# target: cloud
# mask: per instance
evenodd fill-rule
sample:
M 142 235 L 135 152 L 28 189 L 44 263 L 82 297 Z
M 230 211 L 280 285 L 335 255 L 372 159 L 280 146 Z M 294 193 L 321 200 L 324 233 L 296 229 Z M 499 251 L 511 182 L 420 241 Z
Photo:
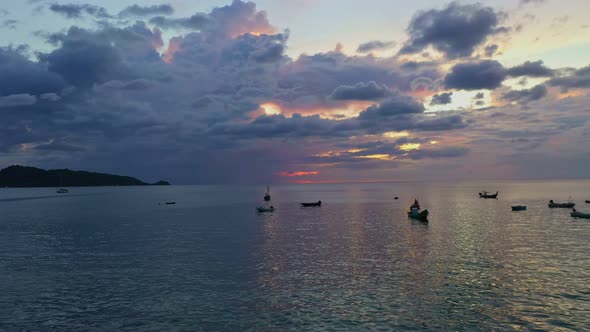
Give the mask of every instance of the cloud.
M 378 100 L 384 98 L 390 94 L 390 90 L 384 85 L 379 85 L 374 81 L 366 83 L 358 83 L 352 86 L 345 85 L 337 87 L 332 93 L 329 98 L 335 100 Z
M 550 77 L 554 76 L 554 70 L 547 67 L 542 63 L 544 62 L 540 60 L 535 62 L 527 61 L 520 65 L 514 67 L 508 68 L 506 72 L 509 76 L 516 77 L 524 76 L 533 77 Z
M 547 87 L 543 84 L 539 84 L 541 85 L 537 85 L 530 89 L 516 90 L 512 90 L 503 94 L 502 98 L 509 101 L 515 101 L 523 103 L 527 103 L 527 102 L 539 100 L 547 95 Z
M 378 120 L 383 118 L 392 117 L 403 114 L 412 114 L 424 112 L 424 106 L 408 96 L 404 96 L 398 94 L 386 100 L 378 105 L 374 105 L 359 114 L 359 120 Z
M 567 71 L 565 75 L 561 75 L 553 78 L 548 81 L 548 84 L 551 86 L 561 87 L 562 91 L 567 91 L 570 89 L 579 89 L 590 88 L 590 65 L 576 70 L 571 70 Z
M 492 60 L 485 60 L 483 61 L 458 64 L 454 66 L 449 74 L 445 76 L 444 83 L 446 88 L 469 90 L 490 89 L 494 89 L 500 86 L 508 74 L 502 65 L 498 61 Z
M 522 5 L 533 4 L 541 4 L 546 2 L 546 0 L 520 0 L 520 4 Z
M 187 18 L 168 18 L 164 16 L 157 16 L 150 19 L 150 23 L 158 26 L 164 29 L 180 29 L 201 30 L 205 28 L 209 22 L 209 18 L 206 14 L 198 13 L 194 15 Z
M 450 104 L 452 101 L 452 92 L 446 92 L 448 93 L 435 94 L 432 98 L 430 104 L 431 105 L 443 105 Z
M 469 4 L 463 5 L 453 1 L 445 8 L 441 10 L 434 9 L 421 12 L 414 16 L 407 30 L 410 36 L 409 40 L 402 47 L 399 54 L 409 54 L 421 52 L 430 45 L 450 58 L 468 57 L 474 52 L 475 48 L 486 41 L 488 37 L 500 32 L 504 32 L 508 29 L 498 26 L 504 14 L 500 12 L 496 12 L 493 8 L 484 6 L 480 4 Z
M 7 19 L 0 22 L 0 28 L 4 28 L 8 29 L 15 30 L 17 25 L 19 22 L 18 20 L 12 19 Z
M 174 12 L 174 8 L 169 4 L 164 4 L 148 6 L 142 6 L 136 4 L 129 6 L 124 9 L 119 13 L 118 17 L 142 17 L 158 15 L 162 16 L 165 15 L 172 15 Z
M 364 43 L 360 44 L 357 49 L 357 52 L 362 53 L 368 53 L 373 51 L 389 49 L 395 47 L 396 43 L 392 41 L 383 41 L 373 40 L 375 41 L 371 41 Z
M 66 84 L 60 75 L 49 71 L 45 68 L 43 64 L 31 61 L 26 57 L 17 49 L 10 48 L 0 48 L 0 78 L 0 95 L 27 94 L 35 95 L 53 92 L 58 92 L 67 87 Z
M 275 34 L 278 30 L 270 24 L 265 11 L 258 11 L 255 3 L 238 0 L 234 0 L 230 5 L 215 8 L 208 14 L 202 13 L 198 13 L 186 18 L 169 18 L 162 16 L 153 17 L 149 22 L 165 29 L 186 29 L 204 31 L 216 38 L 233 38 L 247 33 L 262 34 Z
M 37 102 L 37 98 L 34 96 L 26 94 L 15 94 L 17 95 L 12 95 L 0 97 L 0 108 L 14 107 L 23 106 L 27 106 L 35 104 Z
M 55 3 L 50 5 L 49 8 L 52 12 L 65 16 L 67 18 L 81 18 L 85 14 L 98 18 L 112 18 L 112 17 L 105 8 L 89 4 L 59 4 Z
M 499 47 L 497 44 L 493 44 L 486 46 L 484 50 L 486 52 L 484 53 L 486 57 L 492 57 L 498 51 Z

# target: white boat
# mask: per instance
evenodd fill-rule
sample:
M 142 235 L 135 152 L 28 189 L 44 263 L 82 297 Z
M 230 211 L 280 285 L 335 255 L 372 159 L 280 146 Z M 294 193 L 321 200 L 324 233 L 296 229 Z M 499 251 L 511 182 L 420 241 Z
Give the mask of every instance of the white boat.
M 56 189 L 56 193 L 61 194 L 69 193 L 69 190 L 64 188 L 63 187 L 62 181 L 62 177 L 60 174 L 60 188 Z

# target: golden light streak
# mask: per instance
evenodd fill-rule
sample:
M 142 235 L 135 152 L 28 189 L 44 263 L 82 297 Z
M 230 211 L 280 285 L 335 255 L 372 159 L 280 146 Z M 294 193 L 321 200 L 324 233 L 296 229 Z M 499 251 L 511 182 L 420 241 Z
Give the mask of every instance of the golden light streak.
M 372 155 L 357 156 L 354 158 L 365 159 L 369 159 L 386 160 L 391 160 L 395 158 L 393 157 L 388 154 L 374 154 Z
M 409 136 L 409 132 L 405 131 L 401 131 L 403 132 L 387 132 L 383 134 L 384 137 L 391 138 L 398 138 L 407 137 Z
M 421 144 L 419 143 L 408 143 L 398 146 L 400 150 L 405 151 L 419 150 L 421 146 Z

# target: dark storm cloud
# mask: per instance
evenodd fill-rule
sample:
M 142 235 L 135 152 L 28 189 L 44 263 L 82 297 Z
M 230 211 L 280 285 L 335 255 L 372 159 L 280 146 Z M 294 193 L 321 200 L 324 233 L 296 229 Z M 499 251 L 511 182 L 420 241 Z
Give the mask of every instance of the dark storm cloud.
M 124 9 L 119 13 L 118 17 L 142 17 L 159 15 L 161 16 L 168 15 L 172 15 L 174 12 L 174 8 L 169 4 L 164 4 L 148 6 L 142 6 L 136 4 L 129 6 Z
M 431 105 L 444 105 L 448 104 L 452 102 L 452 92 L 446 92 L 448 93 L 435 94 L 432 98 L 430 104 Z
M 554 77 L 547 82 L 551 86 L 561 87 L 562 91 L 566 91 L 570 89 L 583 88 L 590 88 L 590 65 L 585 67 L 575 70 L 568 71 L 566 74 L 558 77 Z
M 492 8 L 477 4 L 468 4 L 464 5 L 454 2 L 441 10 L 434 9 L 421 12 L 414 16 L 407 30 L 411 38 L 404 45 L 400 51 L 401 55 L 421 52 L 430 45 L 450 58 L 466 57 L 471 55 L 477 46 L 485 42 L 489 36 L 502 32 L 507 32 L 506 28 L 498 26 L 504 13 L 497 12 Z
M 359 120 L 377 120 L 404 114 L 410 114 L 423 113 L 425 109 L 423 105 L 412 98 L 408 96 L 396 95 L 378 105 L 374 105 L 368 108 L 359 114 Z
M 19 94 L 31 94 L 36 95 L 46 93 L 55 93 L 59 92 L 66 87 L 66 83 L 58 74 L 48 71 L 44 65 L 36 62 L 32 62 L 16 49 L 12 48 L 0 48 L 0 96 Z
M 60 74 L 67 82 L 73 85 L 88 87 L 95 83 L 102 83 L 118 76 L 125 71 L 121 56 L 117 49 L 110 44 L 89 40 L 77 39 L 79 40 L 64 40 L 62 47 L 48 54 L 41 56 L 41 59 L 47 64 L 50 71 Z
M 392 41 L 380 41 L 376 40 L 360 44 L 357 49 L 357 52 L 362 53 L 366 53 L 378 50 L 382 50 L 389 49 L 395 47 L 396 43 Z
M 335 89 L 330 96 L 331 99 L 336 100 L 378 100 L 384 98 L 390 94 L 390 90 L 384 85 L 380 85 L 373 81 L 366 83 L 358 83 L 352 86 L 344 85 L 346 86 L 340 86 Z
M 547 67 L 542 63 L 544 62 L 540 60 L 535 62 L 527 61 L 520 65 L 513 67 L 507 69 L 507 73 L 509 76 L 516 77 L 524 76 L 533 77 L 550 77 L 554 76 L 554 70 Z
M 67 18 L 81 18 L 84 14 L 98 18 L 112 18 L 112 17 L 105 8 L 89 4 L 59 4 L 55 3 L 50 5 L 49 8 L 52 12 L 65 16 Z
M 494 89 L 500 86 L 508 74 L 502 65 L 497 61 L 493 60 L 486 60 L 478 62 L 456 64 L 451 71 L 444 79 L 445 87 L 450 88 L 468 90 L 490 89 Z
M 523 103 L 534 101 L 541 99 L 547 95 L 547 88 L 544 84 L 540 84 L 530 89 L 518 90 L 512 90 L 502 95 L 502 98 L 509 101 L 517 101 Z

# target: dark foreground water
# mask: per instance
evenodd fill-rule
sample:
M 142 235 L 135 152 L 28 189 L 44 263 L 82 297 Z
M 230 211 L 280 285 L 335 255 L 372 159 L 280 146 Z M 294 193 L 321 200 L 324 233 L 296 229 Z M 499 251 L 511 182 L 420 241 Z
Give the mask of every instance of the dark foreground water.
M 590 329 L 590 220 L 572 219 L 568 210 L 546 208 L 548 199 L 567 200 L 569 195 L 576 199 L 579 210 L 590 211 L 590 181 L 438 184 L 416 183 L 283 186 L 272 188 L 273 204 L 279 209 L 270 215 L 253 212 L 265 187 L 195 187 L 77 188 L 57 198 L 53 189 L 0 189 L 0 331 L 169 331 L 420 330 L 486 331 L 490 330 L 581 331 Z M 410 223 L 404 213 L 416 194 L 431 213 L 430 224 Z M 477 199 L 478 190 L 500 190 L 499 200 Z M 323 200 L 322 208 L 299 208 L 297 202 Z M 511 203 L 527 203 L 527 212 L 510 212 Z M 157 205 L 170 199 L 178 203 L 172 206 Z

